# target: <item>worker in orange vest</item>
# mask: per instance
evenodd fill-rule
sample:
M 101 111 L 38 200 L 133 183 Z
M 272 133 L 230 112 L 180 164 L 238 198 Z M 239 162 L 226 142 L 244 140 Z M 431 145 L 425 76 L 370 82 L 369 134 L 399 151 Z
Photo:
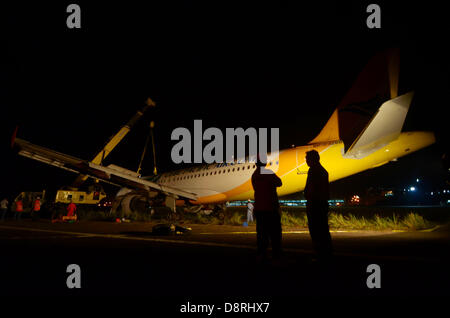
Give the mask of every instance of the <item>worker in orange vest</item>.
M 37 197 L 34 202 L 33 204 L 32 211 L 32 220 L 34 221 L 39 219 L 39 212 L 41 208 L 41 206 L 40 197 Z
M 17 201 L 15 203 L 15 216 L 14 216 L 16 220 L 20 220 L 23 210 L 23 204 L 22 199 L 20 196 Z
M 68 206 L 67 209 L 68 213 L 67 216 L 74 216 L 75 214 L 76 209 L 76 205 L 71 201 Z

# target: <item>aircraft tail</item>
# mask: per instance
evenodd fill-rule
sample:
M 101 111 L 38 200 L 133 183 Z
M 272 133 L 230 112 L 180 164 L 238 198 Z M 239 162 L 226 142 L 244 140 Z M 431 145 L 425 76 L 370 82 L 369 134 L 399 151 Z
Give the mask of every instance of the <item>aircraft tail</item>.
M 392 132 L 403 125 L 405 113 L 395 106 L 396 104 L 409 105 L 400 109 L 407 111 L 410 103 L 412 98 L 412 93 L 397 100 L 398 94 L 399 60 L 399 49 L 391 49 L 379 53 L 372 58 L 357 78 L 354 84 L 337 107 L 321 131 L 309 144 L 328 142 L 339 141 L 344 141 L 344 149 L 347 154 L 353 148 L 354 154 L 357 148 L 363 144 L 363 139 L 366 147 L 369 139 L 373 142 L 372 138 L 375 136 L 384 136 L 383 130 Z M 385 122 L 381 126 L 380 121 L 387 114 L 398 112 L 404 114 L 396 116 L 391 128 L 385 127 Z M 368 131 L 368 126 L 372 123 L 372 128 Z M 370 130 L 371 138 L 366 137 Z M 363 133 L 367 133 L 362 140 Z M 373 134 L 376 129 L 377 134 Z

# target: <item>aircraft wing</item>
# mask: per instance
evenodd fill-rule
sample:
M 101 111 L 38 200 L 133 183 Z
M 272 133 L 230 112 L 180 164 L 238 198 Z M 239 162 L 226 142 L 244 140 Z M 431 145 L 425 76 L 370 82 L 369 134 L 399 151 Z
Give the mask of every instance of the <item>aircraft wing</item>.
M 197 200 L 197 194 L 180 189 L 161 185 L 157 183 L 146 180 L 140 178 L 138 174 L 130 170 L 113 165 L 103 166 L 49 149 L 41 146 L 35 145 L 27 141 L 15 137 L 13 145 L 18 150 L 18 154 L 68 171 L 85 174 L 93 178 L 117 185 L 129 188 L 149 191 L 154 190 L 161 192 L 167 195 L 186 198 L 193 200 Z

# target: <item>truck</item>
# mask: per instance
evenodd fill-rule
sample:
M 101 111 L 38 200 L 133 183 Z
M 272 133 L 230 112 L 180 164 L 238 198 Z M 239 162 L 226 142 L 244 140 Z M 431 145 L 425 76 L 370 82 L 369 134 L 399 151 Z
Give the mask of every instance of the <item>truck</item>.
M 97 180 L 95 180 L 95 183 L 86 187 L 85 191 L 80 188 L 89 177 L 85 175 L 79 174 L 71 186 L 67 186 L 57 190 L 55 200 L 49 203 L 48 205 L 51 209 L 60 208 L 72 202 L 78 205 L 93 205 L 104 208 L 111 206 L 110 198 L 107 198 L 107 195 Z M 149 108 L 157 106 L 152 99 L 148 98 L 144 106 L 136 112 L 128 122 L 120 128 L 118 132 L 111 137 L 105 144 L 101 150 L 93 158 L 91 162 L 97 164 L 102 165 L 103 161 L 109 154 L 123 139 Z M 31 210 L 31 205 L 36 197 L 40 196 L 42 204 L 44 202 L 45 190 L 38 192 L 23 192 L 18 195 L 16 201 L 21 195 L 24 203 L 24 212 Z

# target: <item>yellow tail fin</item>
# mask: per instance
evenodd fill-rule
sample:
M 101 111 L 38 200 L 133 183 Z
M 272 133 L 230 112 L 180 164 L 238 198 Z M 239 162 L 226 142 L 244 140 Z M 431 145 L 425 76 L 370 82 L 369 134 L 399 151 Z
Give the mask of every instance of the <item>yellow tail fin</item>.
M 391 49 L 379 53 L 372 58 L 363 70 L 358 76 L 354 84 L 344 97 L 341 102 L 332 114 L 327 123 L 316 137 L 309 144 L 336 141 L 340 140 L 344 142 L 346 152 L 369 122 L 380 106 L 389 99 L 397 97 L 399 66 L 398 49 Z

